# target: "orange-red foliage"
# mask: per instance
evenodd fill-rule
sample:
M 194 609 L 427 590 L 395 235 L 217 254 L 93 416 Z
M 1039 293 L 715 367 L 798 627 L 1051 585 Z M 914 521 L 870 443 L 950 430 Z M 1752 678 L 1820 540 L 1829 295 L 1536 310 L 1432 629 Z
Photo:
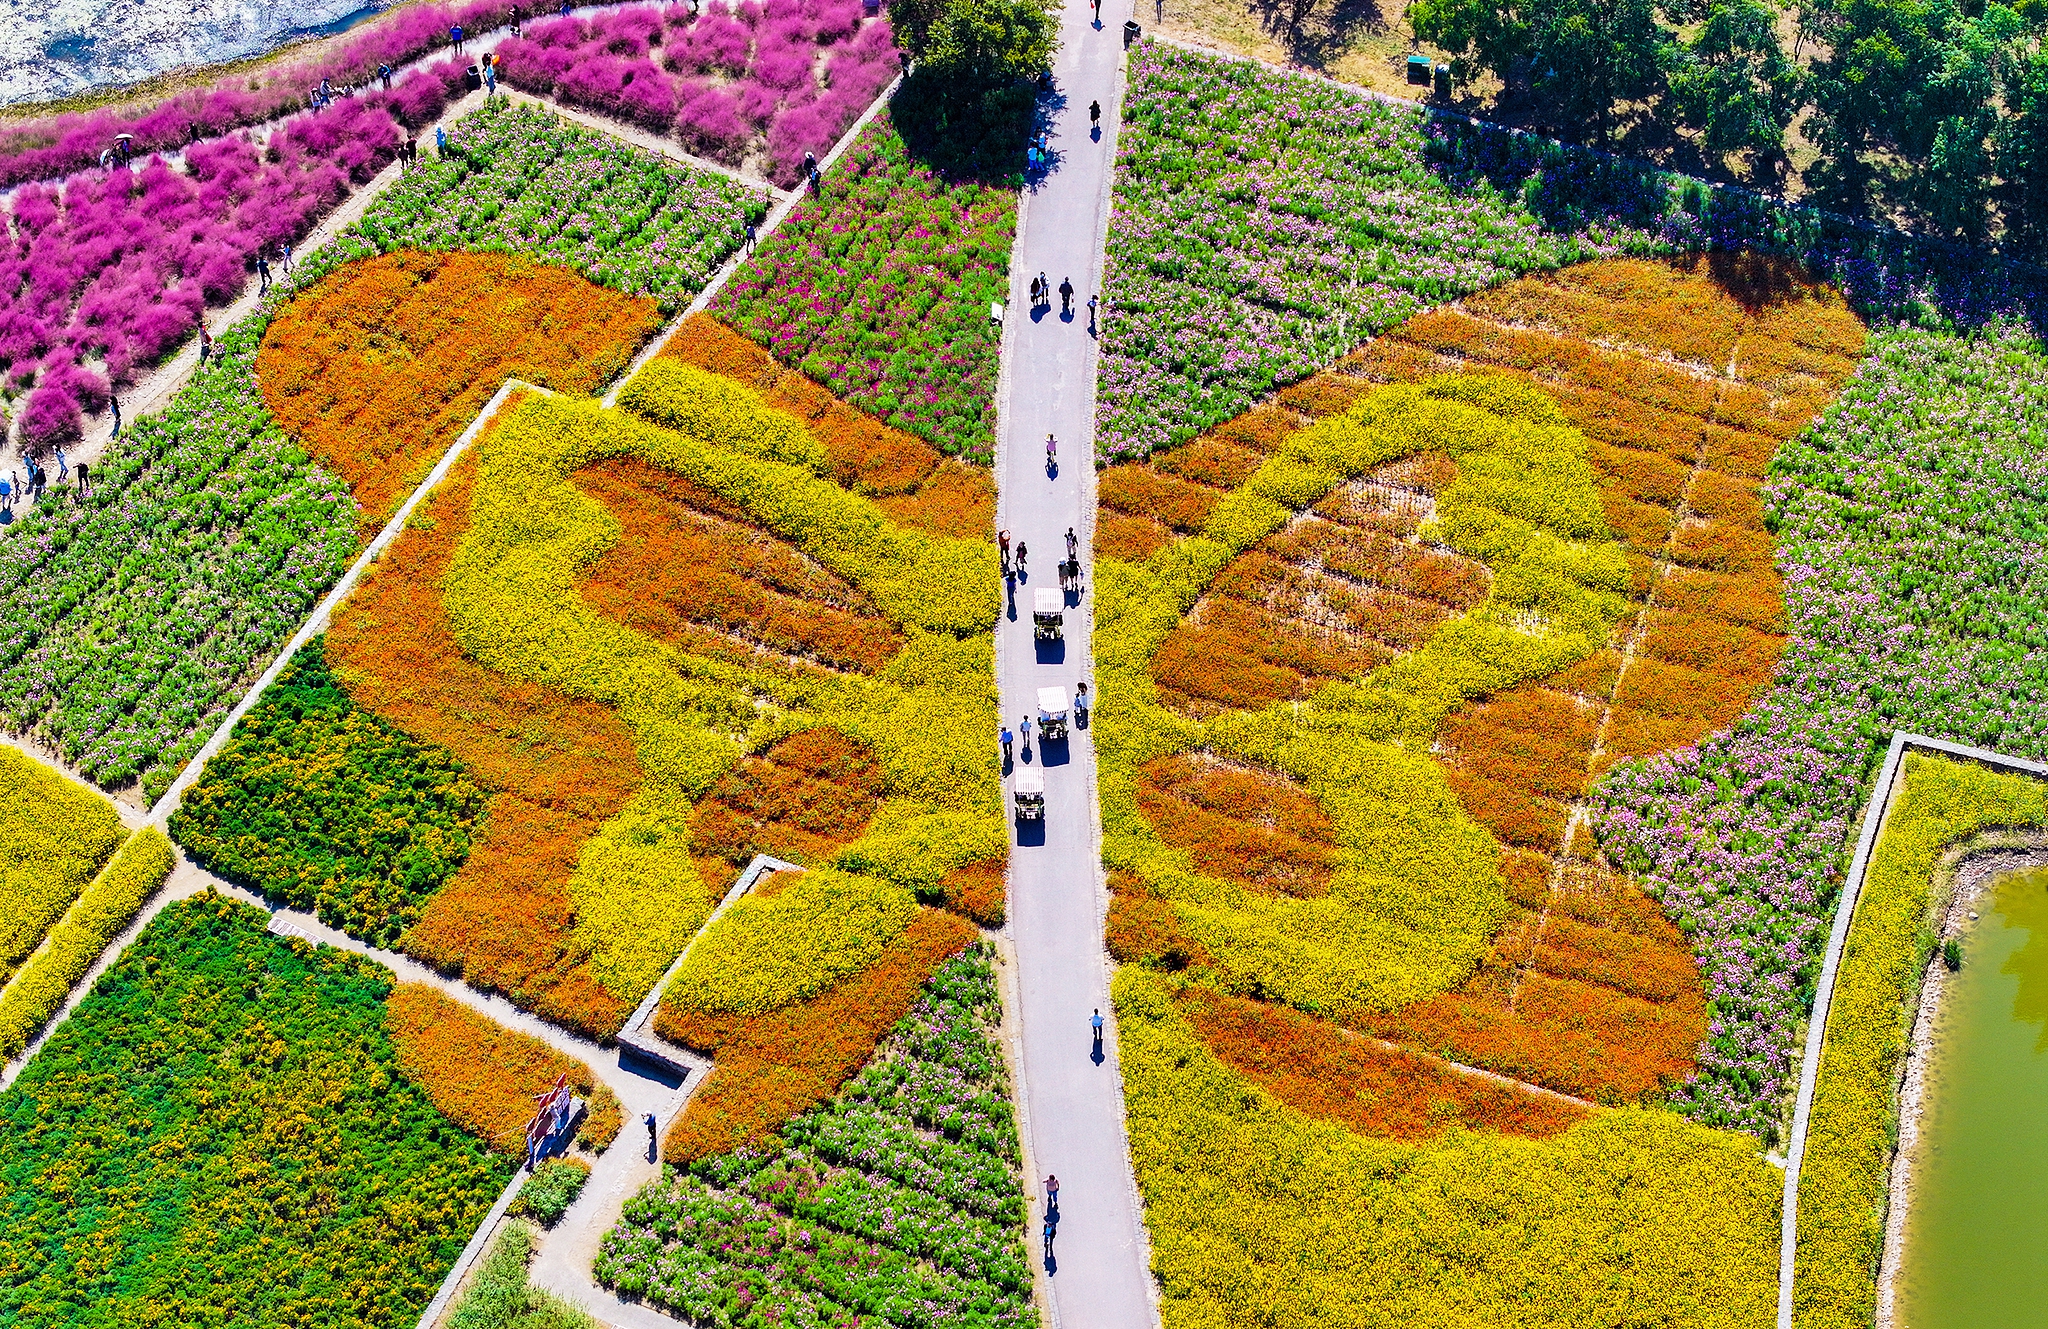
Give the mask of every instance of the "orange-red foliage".
M 696 848 L 738 867 L 761 852 L 808 866 L 822 865 L 836 850 L 857 838 L 880 803 L 883 787 L 882 772 L 867 745 L 823 725 L 782 739 L 762 755 L 745 757 L 715 783 L 697 806 L 691 834 Z
M 438 587 L 467 526 L 476 451 L 471 451 L 427 502 L 338 612 L 327 638 L 327 658 L 355 700 L 417 739 L 449 748 L 493 798 L 481 834 L 459 873 L 430 900 L 420 921 L 401 938 L 401 949 L 478 987 L 499 991 L 554 1022 L 599 1038 L 609 1038 L 633 1006 L 600 986 L 572 942 L 574 911 L 565 889 L 583 842 L 632 798 L 642 777 L 630 730 L 612 710 L 487 670 L 464 658 L 450 634 Z
M 1213 960 L 1206 948 L 1187 934 L 1173 905 L 1151 895 L 1140 878 L 1120 870 L 1111 872 L 1109 882 L 1112 893 L 1106 932 L 1107 947 L 1118 963 L 1133 963 L 1174 971 L 1211 965 Z
M 1224 493 L 1220 488 L 1185 480 L 1146 464 L 1112 466 L 1101 473 L 1098 482 L 1098 500 L 1102 507 L 1114 511 L 1152 518 L 1182 534 L 1199 531 Z
M 349 483 L 368 523 L 388 517 L 507 378 L 517 378 L 568 392 L 589 393 L 615 375 L 659 322 L 654 301 L 611 291 L 571 272 L 508 254 L 390 253 L 343 266 L 280 311 L 270 324 L 257 359 L 257 376 L 266 404 L 282 426 Z
M 594 1149 L 604 1149 L 616 1137 L 622 1122 L 619 1102 L 609 1089 L 596 1081 L 588 1064 L 558 1052 L 532 1036 L 509 1029 L 427 985 L 407 983 L 395 987 L 386 1003 L 385 1026 L 396 1047 L 400 1068 L 426 1091 L 438 1109 L 499 1151 L 517 1156 L 524 1154 L 524 1129 L 535 1112 L 537 1096 L 551 1089 L 560 1075 L 587 1101 L 588 1109 L 577 1138 Z
M 1589 1115 L 1582 1105 L 1448 1067 L 1439 1059 L 1387 1047 L 1295 1010 L 1188 987 L 1178 995 L 1179 1009 L 1223 1061 L 1296 1109 L 1366 1133 L 1404 1139 L 1426 1139 L 1451 1126 L 1536 1137 L 1555 1135 Z
M 631 458 L 604 462 L 577 473 L 575 483 L 621 521 L 621 537 L 590 570 L 579 591 L 593 610 L 685 650 L 730 655 L 756 648 L 842 669 L 873 672 L 900 650 L 901 632 L 876 612 L 864 593 L 749 521 L 715 495 L 672 472 Z
M 1312 796 L 1282 775 L 1185 755 L 1156 759 L 1139 769 L 1137 797 L 1142 810 L 1167 843 L 1187 850 L 1198 872 L 1238 882 L 1255 890 L 1304 897 L 1320 895 L 1327 889 L 1332 867 L 1333 828 L 1329 818 Z
M 939 901 L 944 907 L 991 928 L 1001 928 L 1006 920 L 1006 861 L 990 860 L 966 864 L 952 870 L 939 883 Z
M 680 1164 L 767 1139 L 792 1117 L 824 1101 L 868 1061 L 881 1037 L 911 1008 L 921 987 L 943 962 L 977 937 L 972 925 L 948 913 L 924 909 L 874 963 L 816 998 L 760 1016 L 709 1016 L 663 1004 L 656 1013 L 656 1031 L 664 1038 L 715 1055 L 715 1069 L 670 1129 L 663 1144 L 664 1161 Z
M 734 379 L 758 391 L 770 405 L 800 417 L 826 450 L 832 478 L 851 490 L 874 498 L 896 522 L 946 535 L 987 538 L 993 531 L 994 485 L 987 472 L 957 461 L 950 461 L 909 434 L 891 428 L 844 403 L 800 372 L 780 366 L 766 350 L 704 313 L 689 317 L 660 353 Z

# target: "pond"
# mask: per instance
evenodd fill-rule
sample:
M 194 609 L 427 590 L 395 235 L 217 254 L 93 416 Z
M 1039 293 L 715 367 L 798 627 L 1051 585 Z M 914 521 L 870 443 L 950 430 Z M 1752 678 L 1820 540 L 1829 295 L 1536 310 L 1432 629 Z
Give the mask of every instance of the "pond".
M 2039 1329 L 2048 1306 L 2048 869 L 2006 873 L 1989 884 L 1963 942 L 1963 964 L 1942 995 L 1926 1077 L 1926 1114 L 1912 1168 L 1912 1191 L 1898 1284 L 1898 1323 L 1909 1329 L 1967 1325 L 1975 1329 Z

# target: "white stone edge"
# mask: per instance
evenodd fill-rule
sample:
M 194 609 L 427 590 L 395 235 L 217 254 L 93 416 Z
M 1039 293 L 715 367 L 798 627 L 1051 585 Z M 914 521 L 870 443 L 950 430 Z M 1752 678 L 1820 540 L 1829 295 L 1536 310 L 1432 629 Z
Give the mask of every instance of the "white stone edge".
M 722 899 L 660 979 L 649 991 L 615 1036 L 621 1047 L 627 1046 L 627 1035 L 642 1033 L 650 1023 L 661 996 L 698 942 L 709 931 L 720 915 L 747 893 L 764 877 L 776 872 L 804 870 L 801 866 L 763 854 L 756 854 Z
M 1782 1211 L 1777 1329 L 1792 1329 L 1793 1322 L 1798 1190 L 1809 1122 L 1830 1007 L 1841 958 L 1872 855 L 1896 789 L 1905 754 L 1911 749 L 1963 759 L 2000 769 L 2038 777 L 2048 777 L 2048 765 L 1942 739 L 1900 731 L 1895 732 L 1872 789 L 1853 858 L 1840 895 L 1808 1025 L 1794 1117 L 1786 1161 Z

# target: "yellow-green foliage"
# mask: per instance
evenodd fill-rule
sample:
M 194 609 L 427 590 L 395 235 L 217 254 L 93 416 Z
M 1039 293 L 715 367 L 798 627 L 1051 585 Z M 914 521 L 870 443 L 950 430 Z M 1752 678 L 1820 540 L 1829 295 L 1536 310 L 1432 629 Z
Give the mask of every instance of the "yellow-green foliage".
M 702 923 L 711 905 L 689 853 L 692 803 L 744 753 L 813 724 L 829 723 L 870 744 L 882 764 L 892 826 L 933 815 L 1000 830 L 1000 776 L 988 737 L 995 727 L 992 635 L 999 606 L 996 553 L 990 542 L 942 539 L 899 528 L 872 504 L 803 469 L 759 454 L 803 452 L 785 433 L 793 419 L 726 394 L 707 432 L 720 432 L 723 443 L 698 438 L 586 402 L 536 396 L 521 404 L 480 443 L 470 526 L 443 581 L 443 599 L 454 635 L 466 652 L 493 669 L 615 707 L 633 731 L 645 779 L 633 802 L 585 845 L 568 887 L 577 912 L 576 942 L 590 950 L 598 979 L 620 996 L 644 993 Z M 704 486 L 864 590 L 905 629 L 906 646 L 875 679 L 800 672 L 687 655 L 587 608 L 575 589 L 584 572 L 621 534 L 618 520 L 567 480 L 584 466 L 615 457 L 637 457 Z M 863 869 L 895 880 L 922 881 L 929 853 L 898 863 L 865 840 Z M 765 436 L 739 452 L 749 420 Z
M 1903 783 L 1873 851 L 1837 974 L 1811 1113 L 1800 1180 L 1794 1287 L 1796 1324 L 1803 1329 L 1869 1325 L 1873 1319 L 1898 1092 L 1918 988 L 1934 943 L 1933 920 L 1944 905 L 1935 881 L 1940 857 L 1954 843 L 1986 829 L 2048 825 L 2048 789 L 2040 781 L 1991 771 L 1973 764 L 1907 754 Z
M 808 871 L 778 893 L 746 896 L 735 902 L 693 945 L 668 989 L 668 997 L 679 1005 L 708 1014 L 761 1014 L 818 994 L 871 963 L 908 926 L 919 908 L 909 889 L 829 869 Z
M 0 1059 L 17 1055 L 60 1007 L 71 989 L 167 878 L 175 857 L 169 838 L 152 826 L 132 835 L 49 934 L 48 945 L 31 957 L 0 994 Z
M 1177 541 L 1138 566 L 1105 559 L 1096 573 L 1100 778 L 1106 862 L 1138 873 L 1156 893 L 1175 903 L 1188 932 L 1215 957 L 1221 983 L 1340 1017 L 1388 1009 L 1449 988 L 1468 974 L 1507 912 L 1495 839 L 1465 814 L 1427 748 L 1441 720 L 1463 701 L 1554 671 L 1598 648 L 1625 608 L 1626 563 L 1607 529 L 1584 438 L 1540 390 L 1496 375 L 1460 374 L 1369 392 L 1344 413 L 1297 432 L 1239 489 L 1217 504 L 1202 535 Z M 1226 564 L 1352 476 L 1428 448 L 1457 458 L 1460 476 L 1441 496 L 1431 537 L 1486 563 L 1494 574 L 1489 598 L 1416 649 L 1359 682 L 1329 685 L 1309 701 L 1197 723 L 1161 708 L 1147 668 L 1153 655 Z M 1187 855 L 1162 843 L 1137 806 L 1135 771 L 1151 758 L 1203 747 L 1295 776 L 1318 798 L 1336 826 L 1337 865 L 1329 893 L 1311 901 L 1261 896 L 1192 871 Z
M 1667 1113 L 1634 1109 L 1599 1113 L 1553 1139 L 1536 1140 L 1451 1129 L 1432 1142 L 1410 1143 L 1361 1136 L 1288 1107 L 1219 1062 L 1173 1007 L 1163 979 L 1126 967 L 1114 986 L 1132 1158 L 1146 1210 L 1166 1329 L 1240 1329 L 1244 1326 L 1580 1326 L 1762 1326 L 1774 1306 L 1779 1178 L 1748 1137 L 1698 1127 Z
M 675 359 L 655 358 L 638 371 L 620 394 L 619 404 L 650 420 L 702 440 L 749 455 L 766 457 L 818 471 L 825 460 L 825 449 L 794 416 L 768 407 L 757 394 L 732 380 Z
M 39 943 L 51 924 L 77 896 L 123 836 L 117 813 L 107 800 L 11 748 L 0 746 L 0 984 Z

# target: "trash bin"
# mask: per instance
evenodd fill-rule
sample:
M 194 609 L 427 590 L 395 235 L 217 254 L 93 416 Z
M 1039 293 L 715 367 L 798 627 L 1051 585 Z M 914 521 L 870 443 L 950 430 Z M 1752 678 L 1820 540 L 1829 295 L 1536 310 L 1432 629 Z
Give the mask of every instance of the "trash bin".
M 1124 46 L 1127 48 L 1138 40 L 1142 30 L 1136 19 L 1125 21 L 1123 28 L 1123 36 Z
M 866 15 L 872 17 L 876 15 L 880 12 L 881 4 L 881 0 L 864 0 L 864 11 Z
M 1411 85 L 1429 86 L 1432 80 L 1432 62 L 1429 57 L 1421 55 L 1412 55 L 1406 60 L 1407 83 Z
M 1434 91 L 1437 96 L 1447 98 L 1451 96 L 1453 91 L 1451 71 L 1449 64 L 1439 63 L 1434 67 Z
M 464 79 L 466 88 L 472 91 L 479 90 L 482 86 L 482 79 L 478 67 L 474 65 L 469 65 L 465 73 Z

